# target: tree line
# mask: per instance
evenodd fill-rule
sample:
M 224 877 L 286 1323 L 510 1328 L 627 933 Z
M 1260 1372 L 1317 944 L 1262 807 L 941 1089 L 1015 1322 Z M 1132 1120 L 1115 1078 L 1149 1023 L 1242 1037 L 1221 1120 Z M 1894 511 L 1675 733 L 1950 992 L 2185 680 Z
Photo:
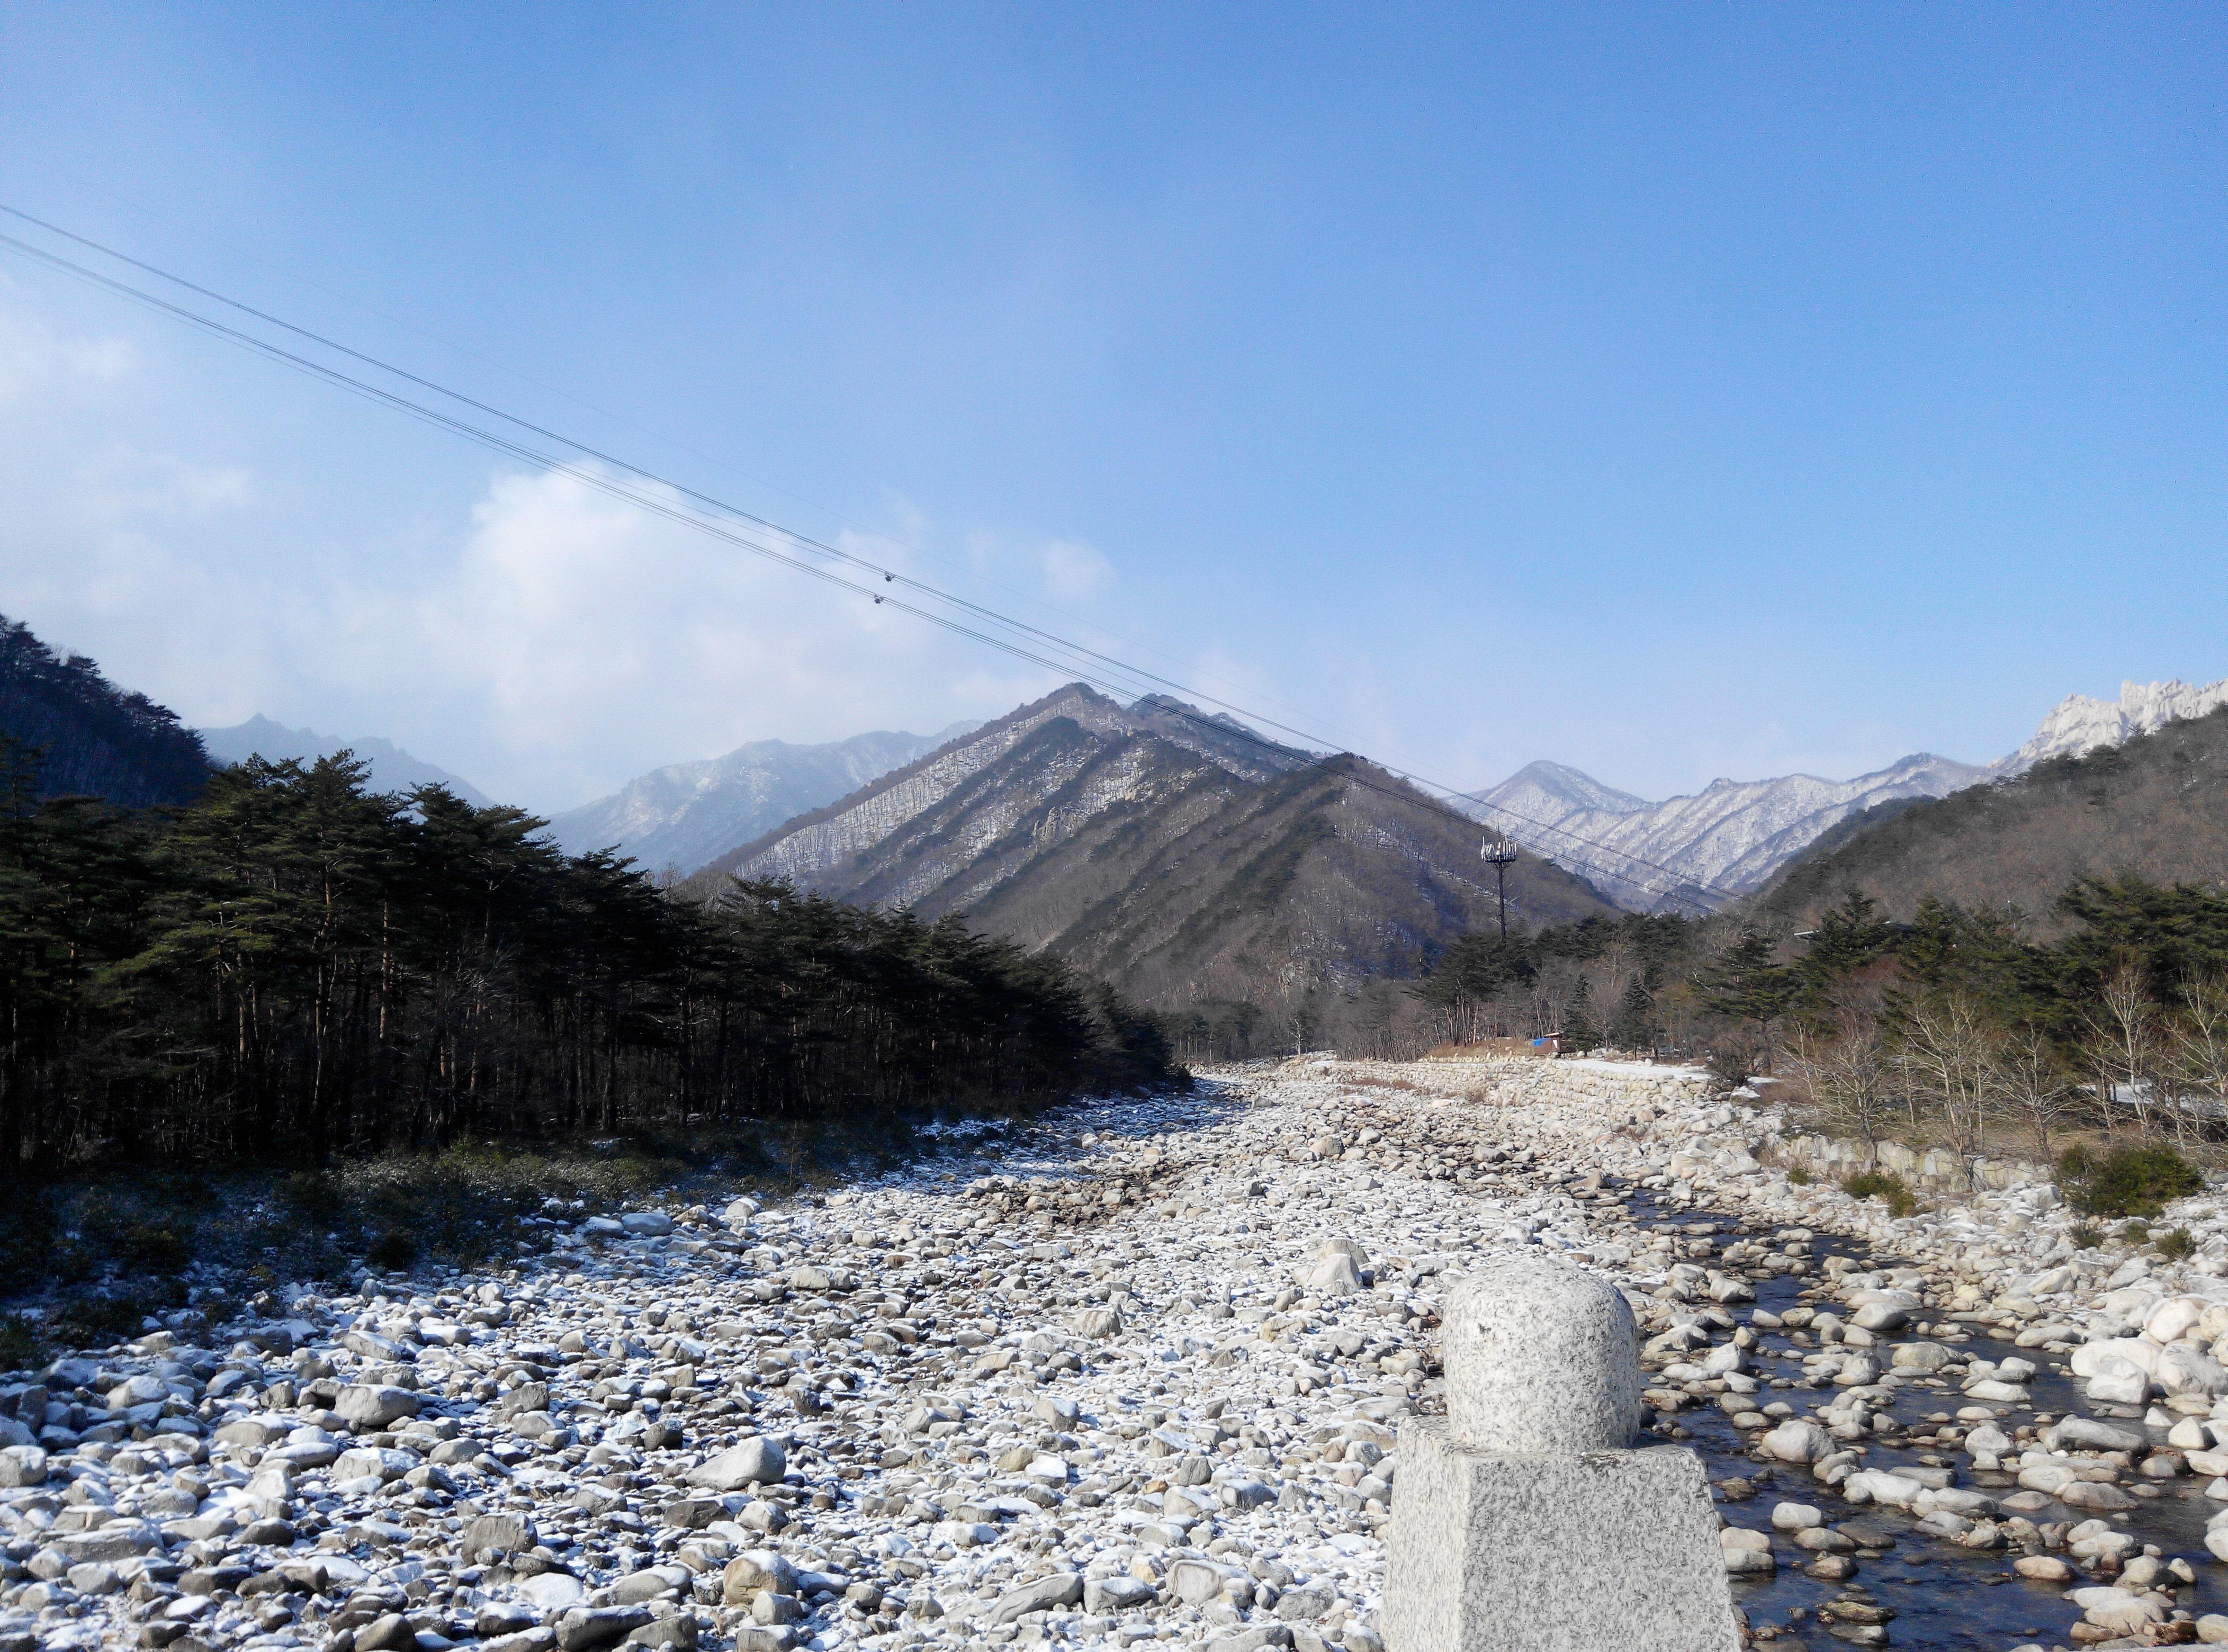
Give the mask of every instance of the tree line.
M 1466 932 L 1448 945 L 1413 993 L 1433 1014 L 1436 1036 L 1457 1043 L 1557 1036 L 1565 1049 L 1582 1050 L 1605 1044 L 1634 1053 L 1686 1047 L 1698 1030 L 1695 1002 L 1687 980 L 1705 947 L 1707 927 L 1675 914 L 1629 914 L 1617 919 L 1591 916 L 1575 924 Z
M 1721 966 L 1726 1007 L 1758 1034 L 1777 1027 L 1788 1072 L 1842 1128 L 1872 1140 L 1888 1133 L 1924 1136 L 1965 1155 L 1985 1150 L 1991 1130 L 2009 1127 L 2025 1146 L 2048 1154 L 2054 1134 L 2072 1124 L 2122 1127 L 2188 1144 L 2220 1135 L 2228 1105 L 2228 896 L 2206 885 L 2161 885 L 2124 874 L 2074 880 L 2055 905 L 2076 925 L 2049 944 L 2029 938 L 2020 913 L 1924 898 L 1908 925 L 1885 924 L 1869 898 L 1853 892 L 1821 922 L 1801 959 L 1775 965 L 1751 935 Z
M 1028 1104 L 1163 1082 L 1175 1073 L 1158 1027 L 1111 990 L 1053 958 L 970 932 L 964 922 L 854 908 L 773 881 L 733 882 L 708 899 L 682 900 L 609 853 L 568 857 L 539 834 L 546 823 L 514 808 L 474 808 L 439 786 L 398 797 L 369 791 L 366 766 L 344 754 L 309 764 L 255 760 L 215 773 L 192 804 L 134 812 L 86 797 L 40 800 L 36 751 L 0 735 L 0 1162 L 19 1166 L 118 1156 L 157 1161 L 313 1161 L 357 1150 L 423 1148 L 457 1139 L 603 1134 L 782 1115 L 991 1101 Z
M 1707 1060 L 1728 1078 L 1772 1073 L 1802 1089 L 1836 1127 L 1873 1140 L 1891 1134 L 1934 1140 L 1964 1154 L 1982 1151 L 1993 1130 L 2043 1153 L 2069 1124 L 2127 1124 L 2145 1134 L 2192 1141 L 2228 1128 L 2228 894 L 2206 884 L 2161 884 L 2127 874 L 2077 878 L 2055 902 L 2058 938 L 2038 940 L 2022 912 L 1924 897 L 1909 923 L 1889 923 L 1869 896 L 1851 890 L 1807 932 L 1772 933 L 1744 914 L 1636 916 L 1510 934 L 1467 934 L 1448 948 L 1418 990 L 1449 1039 L 1559 1034 L 1564 1050 L 1603 1047 Z

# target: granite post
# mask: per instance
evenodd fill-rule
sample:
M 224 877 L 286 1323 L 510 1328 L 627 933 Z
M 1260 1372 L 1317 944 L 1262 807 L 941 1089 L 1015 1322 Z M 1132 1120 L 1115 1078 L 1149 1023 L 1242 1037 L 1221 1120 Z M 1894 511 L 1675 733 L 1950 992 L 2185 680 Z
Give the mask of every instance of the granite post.
M 1602 1278 L 1536 1252 L 1490 1262 L 1451 1291 L 1443 1318 L 1447 1417 L 1411 1418 L 1400 1431 L 1381 1624 L 1389 1652 L 1580 1652 L 1644 1646 L 1651 1652 L 1738 1652 L 1738 1628 L 1706 1474 L 1699 1457 L 1678 1446 L 1631 1450 L 1642 1411 L 1637 1329 L 1622 1294 Z

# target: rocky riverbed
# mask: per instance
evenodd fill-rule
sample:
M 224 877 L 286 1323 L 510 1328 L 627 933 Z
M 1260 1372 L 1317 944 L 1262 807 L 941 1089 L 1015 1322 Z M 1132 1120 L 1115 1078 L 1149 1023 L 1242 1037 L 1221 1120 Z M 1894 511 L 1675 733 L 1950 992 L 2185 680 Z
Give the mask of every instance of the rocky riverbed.
M 1721 1497 L 1726 1562 L 1757 1644 L 1988 1648 L 2228 1638 L 2211 1511 L 2228 1506 L 2228 1376 L 2210 1350 L 2228 1328 L 2228 1222 L 2213 1196 L 2176 1207 L 2197 1243 L 2186 1260 L 2077 1250 L 2049 1187 L 1988 1192 L 1900 1220 L 1764 1162 L 1782 1120 L 1751 1098 L 1714 1098 L 1697 1075 L 1642 1068 L 1308 1063 L 1209 1079 L 1191 1097 L 1077 1107 L 910 1173 L 773 1208 L 743 1201 L 593 1215 L 545 1256 L 498 1274 L 365 1279 L 355 1295 L 279 1289 L 222 1325 L 186 1310 L 134 1343 L 77 1354 L 0 1383 L 0 1652 L 65 1647 L 441 1649 L 970 1647 L 1053 1642 L 1373 1651 L 1400 1418 L 1438 1405 L 1435 1313 L 1445 1284 L 1483 1256 L 1541 1245 L 1590 1263 L 1626 1290 L 1648 1339 L 1653 1429 L 1703 1451 Z

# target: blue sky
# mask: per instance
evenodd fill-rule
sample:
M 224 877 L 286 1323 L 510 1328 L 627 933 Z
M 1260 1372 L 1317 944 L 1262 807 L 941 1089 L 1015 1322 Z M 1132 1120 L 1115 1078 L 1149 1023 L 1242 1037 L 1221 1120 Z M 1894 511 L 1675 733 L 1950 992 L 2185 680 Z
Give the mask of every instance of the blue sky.
M 0 5 L 0 197 L 775 516 L 1132 654 L 1375 754 L 1471 785 L 1547 756 L 1649 796 L 1796 769 L 1846 776 L 1920 748 L 1984 760 L 2016 746 L 2055 700 L 2134 679 L 2224 677 L 2224 21 L 2202 8 L 134 8 Z M 650 767 L 770 736 L 808 740 L 994 714 L 1048 681 L 294 377 L 14 259 L 0 267 L 0 606 L 207 724 L 260 713 L 338 733 L 384 733 L 500 796 L 560 809 Z

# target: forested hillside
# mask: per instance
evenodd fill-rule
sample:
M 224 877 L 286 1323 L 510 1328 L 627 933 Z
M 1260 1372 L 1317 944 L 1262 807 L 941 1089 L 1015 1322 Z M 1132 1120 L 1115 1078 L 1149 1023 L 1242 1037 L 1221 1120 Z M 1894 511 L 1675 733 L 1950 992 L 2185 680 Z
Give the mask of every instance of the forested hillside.
M 731 887 L 701 905 L 669 900 L 648 877 L 600 854 L 569 858 L 537 835 L 544 823 L 512 808 L 475 809 L 436 787 L 401 798 L 368 791 L 361 764 L 330 757 L 311 765 L 252 760 L 214 775 L 199 801 L 172 816 L 132 813 L 82 799 L 19 808 L 0 823 L 0 1165 L 122 1155 L 164 1160 L 317 1159 L 344 1149 L 425 1146 L 463 1136 L 534 1137 L 766 1115 L 976 1100 L 1040 1101 L 1170 1077 L 1160 1034 L 1112 993 L 1055 960 L 972 934 L 960 923 L 859 910 L 765 880 Z
M 2159 884 L 2213 884 L 2228 875 L 2228 707 L 2082 756 L 2048 758 L 2016 778 L 1969 789 L 1939 800 L 1895 804 L 1847 823 L 1783 870 L 1758 900 L 1754 916 L 1766 925 L 1804 929 L 1853 889 L 1877 901 L 1890 919 L 1909 920 L 1929 895 L 1969 910 L 2019 910 L 2045 935 L 2062 932 L 2071 921 L 2056 906 L 2060 893 L 2078 879 L 2130 874 Z
M 91 796 L 128 809 L 185 802 L 198 795 L 211 769 L 199 739 L 166 708 L 110 683 L 93 661 L 82 656 L 59 656 L 21 623 L 0 617 L 0 735 L 16 742 L 14 789 L 36 797 Z

